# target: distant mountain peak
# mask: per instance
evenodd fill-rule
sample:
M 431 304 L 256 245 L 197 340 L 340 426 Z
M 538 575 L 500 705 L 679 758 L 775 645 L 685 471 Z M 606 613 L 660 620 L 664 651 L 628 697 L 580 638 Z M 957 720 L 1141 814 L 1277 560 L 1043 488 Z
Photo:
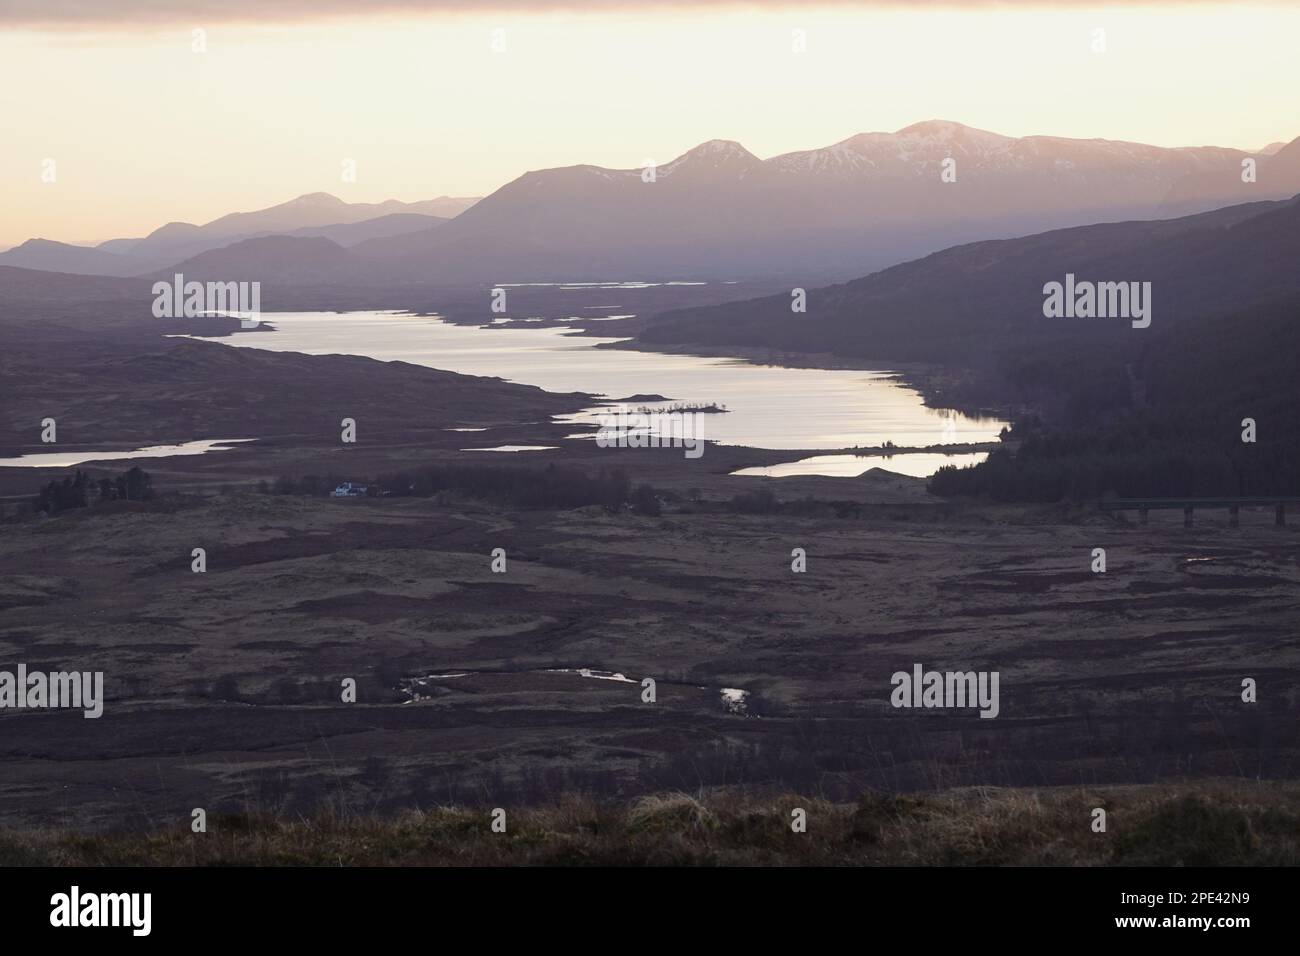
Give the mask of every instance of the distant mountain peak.
M 895 132 L 863 132 L 828 147 L 784 154 L 768 160 L 770 168 L 785 173 L 812 173 L 837 176 L 856 176 L 866 172 L 905 168 L 915 174 L 929 174 L 929 164 L 951 155 L 976 156 L 981 160 L 1003 155 L 1019 141 L 1013 138 L 967 126 L 953 121 L 935 119 L 914 123 Z
M 296 197 L 285 205 L 326 206 L 347 205 L 344 201 L 334 195 L 324 192 L 313 192 Z
M 932 119 L 914 123 L 896 131 L 895 135 L 901 136 L 906 135 L 922 135 L 951 134 L 968 131 L 982 132 L 955 121 L 936 119 Z
M 924 121 L 907 126 L 893 134 L 894 138 L 904 141 L 957 142 L 989 147 L 998 147 L 1015 142 L 1016 138 L 968 126 L 957 122 L 937 119 Z
M 753 156 L 738 142 L 733 140 L 717 139 L 712 139 L 698 145 L 687 152 L 684 156 L 706 156 L 720 154 L 734 154 L 749 157 Z
M 689 170 L 696 171 L 719 170 L 745 172 L 762 166 L 762 161 L 739 143 L 731 140 L 713 139 L 696 146 L 659 169 L 659 175 L 669 175 L 678 170 Z

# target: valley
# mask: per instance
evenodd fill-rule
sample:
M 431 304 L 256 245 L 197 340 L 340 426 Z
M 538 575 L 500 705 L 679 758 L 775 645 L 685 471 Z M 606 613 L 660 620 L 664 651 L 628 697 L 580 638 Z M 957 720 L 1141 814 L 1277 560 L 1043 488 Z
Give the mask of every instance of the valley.
M 932 122 L 762 161 L 731 141 L 708 141 L 643 180 L 637 171 L 577 167 L 529 173 L 481 201 L 351 205 L 326 194 L 74 252 L 37 243 L 0 257 L 0 665 L 104 673 L 104 716 L 85 728 L 67 711 L 7 711 L 0 823 L 95 833 L 167 831 L 200 807 L 221 819 L 395 818 L 431 805 L 502 805 L 525 812 L 578 796 L 628 804 L 676 790 L 715 800 L 804 792 L 835 805 L 867 793 L 953 793 L 963 788 L 1167 788 L 1182 782 L 1295 776 L 1300 539 L 1260 508 L 1182 526 L 1173 512 L 1141 525 L 1097 509 L 1099 496 L 1287 486 L 1294 474 L 1294 198 L 1227 204 L 1204 174 L 1242 156 L 1150 151 L 1151 168 L 1116 201 L 1026 208 L 957 191 L 951 206 L 922 203 L 913 181 L 945 152 L 1004 186 L 1032 167 L 1024 201 L 1061 189 L 1062 155 L 1111 166 L 1131 145 L 1008 137 Z M 1132 322 L 1065 323 L 1044 315 L 1045 282 L 1074 277 L 1143 278 Z M 266 310 L 253 317 L 194 316 L 180 298 L 156 315 L 152 285 L 185 281 L 230 283 Z M 892 678 L 927 670 L 973 679 L 981 707 L 898 706 Z M 599 435 L 617 409 L 691 416 L 705 445 L 627 440 L 635 428 Z M 908 197 L 917 224 L 860 215 L 883 187 Z M 811 195 L 820 217 L 804 236 L 772 234 Z M 1295 160 L 1294 143 L 1267 155 L 1278 190 Z M 105 256 L 188 256 L 137 272 Z M 1261 449 L 1239 447 L 1237 420 L 1261 421 Z M 655 233 L 690 221 L 691 240 L 673 244 Z M 791 312 L 791 289 L 805 289 L 806 313 Z M 43 421 L 57 421 L 57 444 L 40 441 Z M 1142 219 L 1080 225 L 1122 211 Z
M 0 818 L 12 825 L 72 825 L 89 830 L 166 826 L 199 805 L 220 813 L 396 812 L 431 801 L 536 804 L 576 790 L 623 799 L 670 788 L 814 789 L 834 800 L 875 789 L 1142 783 L 1194 776 L 1288 776 L 1296 760 L 1293 610 L 1300 569 L 1296 532 L 1246 510 L 1237 529 L 1213 518 L 1188 531 L 1161 516 L 1142 529 L 1083 505 L 1001 506 L 930 495 L 923 480 L 875 468 L 858 478 L 736 476 L 734 472 L 807 456 L 830 433 L 842 453 L 895 439 L 942 444 L 945 426 L 990 428 L 925 407 L 914 392 L 901 407 L 875 397 L 853 412 L 856 396 L 910 394 L 858 372 L 726 366 L 704 379 L 705 359 L 564 345 L 566 323 L 487 329 L 410 315 L 262 316 L 280 332 L 237 332 L 233 320 L 149 318 L 146 303 L 69 304 L 33 339 L 16 312 L 2 325 L 10 448 L 38 451 L 28 419 L 57 418 L 60 445 L 129 448 L 208 436 L 252 438 L 206 454 L 145 460 L 155 500 L 99 502 L 43 520 L 22 513 L 37 486 L 67 470 L 2 467 L 0 662 L 105 672 L 105 716 L 85 731 L 66 712 L 12 712 Z M 756 401 L 809 399 L 806 411 L 754 416 L 759 427 L 692 459 L 671 448 L 604 447 L 585 437 L 595 396 L 572 388 L 585 381 L 635 403 L 721 402 L 728 413 L 705 415 L 707 429 L 742 428 Z M 936 711 L 921 722 L 889 706 L 890 675 L 919 661 L 944 670 L 998 670 L 1002 697 L 997 719 Z M 529 504 L 508 497 L 555 484 L 617 471 L 654 490 L 629 506 Z M 765 376 L 792 374 L 835 384 L 833 394 L 773 385 Z M 344 480 L 373 486 L 382 497 L 329 498 Z M 1261 682 L 1260 704 L 1246 707 L 1236 697 L 1244 675 Z M 484 456 L 467 448 L 544 445 L 548 450 Z M 1087 570 L 1094 546 L 1112 554 L 1105 576 Z M 357 443 L 339 444 L 343 416 L 359 422 Z M 622 315 L 627 306 L 602 289 L 601 311 Z M 222 332 L 234 347 L 177 336 Z M 371 357 L 306 353 L 343 351 L 361 341 Z M 128 462 L 84 465 L 93 478 Z M 342 681 L 356 681 L 356 703 L 342 700 Z M 643 679 L 655 680 L 655 702 L 641 700 Z M 206 570 L 191 570 L 193 549 L 204 549 Z M 792 571 L 792 551 L 803 548 L 804 571 Z
M 740 478 L 692 476 L 699 494 L 670 496 L 660 517 L 579 510 L 517 510 L 451 492 L 428 498 L 338 500 L 229 490 L 99 506 L 44 522 L 3 525 L 0 648 L 33 667 L 103 669 L 106 701 L 98 722 L 61 712 L 7 712 L 0 814 L 7 824 L 71 824 L 101 830 L 185 821 L 194 805 L 213 812 L 316 813 L 328 806 L 373 813 L 438 802 L 528 806 L 574 790 L 624 798 L 651 791 L 733 786 L 804 790 L 843 800 L 865 789 L 933 790 L 959 786 L 1101 785 L 1222 776 L 1289 777 L 1297 761 L 1294 603 L 1300 577 L 1298 533 L 1248 511 L 1237 529 L 1211 518 L 1190 530 L 1161 515 L 1143 529 L 1084 511 L 971 508 L 935 500 L 905 480 L 875 473 L 867 480 L 799 479 L 767 513 L 738 512 L 727 493 Z M 919 661 L 940 669 L 1001 672 L 999 717 L 891 709 L 891 675 Z M 239 470 L 238 451 L 193 460 L 212 484 Z M 719 700 L 719 686 L 746 691 L 744 714 Z M 1111 554 L 1105 575 L 1087 570 L 1093 546 Z M 1259 681 L 1259 704 L 1240 702 L 1242 677 Z M 565 673 L 582 667 L 624 675 L 630 683 Z M 191 572 L 190 550 L 206 548 L 206 573 Z M 345 678 L 357 681 L 357 703 L 343 703 L 340 688 Z M 807 571 L 791 573 L 792 548 L 806 549 Z M 657 681 L 655 703 L 642 701 L 643 678 Z M 492 550 L 508 556 L 505 573 L 492 572 Z M 400 690 L 419 677 L 419 700 Z

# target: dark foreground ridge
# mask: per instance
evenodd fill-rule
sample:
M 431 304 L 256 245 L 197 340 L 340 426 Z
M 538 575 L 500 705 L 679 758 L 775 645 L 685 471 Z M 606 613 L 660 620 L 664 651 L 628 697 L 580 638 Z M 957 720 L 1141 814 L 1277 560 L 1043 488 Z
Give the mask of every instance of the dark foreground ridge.
M 734 791 L 654 794 L 629 802 L 602 801 L 573 793 L 532 809 L 437 806 L 387 817 L 342 813 L 294 818 L 252 813 L 214 817 L 203 834 L 187 826 L 94 836 L 61 829 L 0 829 L 0 865 L 81 866 L 309 865 L 314 866 L 684 865 L 701 866 L 800 865 L 945 865 L 1118 866 L 1297 865 L 1300 861 L 1300 784 L 1221 780 L 1182 784 L 1036 789 L 966 788 L 930 794 L 897 795 L 868 791 L 854 805 L 794 794 L 763 796 Z M 1106 832 L 1096 832 L 1097 809 L 1106 811 Z M 806 831 L 795 832 L 800 809 L 805 812 Z

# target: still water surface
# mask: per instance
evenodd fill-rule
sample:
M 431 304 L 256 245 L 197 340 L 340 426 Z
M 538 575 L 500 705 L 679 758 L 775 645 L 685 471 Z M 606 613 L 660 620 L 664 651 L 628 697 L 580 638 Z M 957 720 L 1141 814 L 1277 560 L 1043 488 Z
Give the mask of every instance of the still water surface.
M 352 354 L 388 361 L 402 361 L 465 374 L 497 377 L 558 392 L 582 391 L 614 401 L 635 395 L 658 394 L 674 402 L 726 406 L 727 413 L 701 415 L 704 439 L 759 448 L 807 450 L 880 445 L 887 440 L 904 447 L 996 440 L 1005 422 L 925 407 L 919 393 L 892 380 L 886 371 L 798 369 L 756 365 L 741 360 L 595 348 L 621 338 L 576 336 L 571 328 L 459 326 L 431 317 L 385 312 L 273 313 L 263 317 L 276 331 L 240 334 L 217 340 L 226 345 L 315 354 Z M 850 474 L 856 462 L 874 463 L 863 457 L 848 463 L 826 459 L 855 456 L 817 456 L 779 467 L 770 474 Z M 890 470 L 929 474 L 948 457 L 896 455 Z M 561 420 L 592 422 L 603 409 L 594 407 Z M 977 459 L 971 456 L 955 456 L 963 465 Z M 636 400 L 635 406 L 656 404 Z

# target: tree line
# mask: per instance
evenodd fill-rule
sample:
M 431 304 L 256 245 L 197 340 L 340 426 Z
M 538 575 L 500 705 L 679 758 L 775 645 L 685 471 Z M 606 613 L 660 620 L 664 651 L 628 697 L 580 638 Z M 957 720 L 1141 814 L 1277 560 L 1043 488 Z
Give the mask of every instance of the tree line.
M 33 501 L 34 511 L 53 515 L 73 509 L 88 507 L 93 499 L 97 504 L 115 500 L 146 501 L 154 496 L 151 476 L 136 465 L 127 471 L 117 475 L 108 475 L 95 479 L 78 468 L 74 475 L 66 476 L 60 481 L 51 481 L 41 488 Z
M 1065 350 L 1056 345 L 1022 349 L 1011 363 L 1006 377 L 1027 390 L 1051 385 L 1056 398 L 1042 419 L 1025 416 L 1010 430 L 1008 448 L 993 452 L 984 464 L 962 469 L 944 467 L 929 481 L 930 490 L 940 495 L 978 495 L 1001 501 L 1057 501 L 1105 497 L 1300 496 L 1300 377 L 1295 369 L 1300 352 L 1300 298 L 1294 297 L 1229 315 L 1199 320 L 1146 339 L 1143 347 L 1122 352 L 1096 345 Z

